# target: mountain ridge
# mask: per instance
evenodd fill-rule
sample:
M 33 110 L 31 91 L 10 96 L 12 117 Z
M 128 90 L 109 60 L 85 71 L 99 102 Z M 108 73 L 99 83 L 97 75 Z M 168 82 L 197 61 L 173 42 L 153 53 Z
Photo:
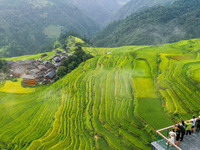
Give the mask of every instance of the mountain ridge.
M 145 10 L 151 7 L 158 5 L 167 5 L 171 4 L 176 0 L 142 0 L 144 1 L 138 0 L 130 0 L 130 1 L 125 4 L 125 5 L 121 7 L 114 17 L 115 21 L 116 20 L 122 19 L 134 13 Z
M 181 0 L 176 2 L 169 6 L 156 6 L 144 11 L 133 14 L 129 16 L 125 19 L 117 22 L 114 22 L 106 27 L 106 28 L 98 33 L 93 39 L 93 43 L 97 46 L 106 46 L 111 47 L 115 46 L 132 45 L 146 45 L 157 44 L 170 43 L 182 40 L 185 40 L 193 38 L 199 38 L 200 31 L 198 27 L 200 24 L 199 15 L 199 11 L 200 1 L 198 0 L 186 1 L 188 0 Z

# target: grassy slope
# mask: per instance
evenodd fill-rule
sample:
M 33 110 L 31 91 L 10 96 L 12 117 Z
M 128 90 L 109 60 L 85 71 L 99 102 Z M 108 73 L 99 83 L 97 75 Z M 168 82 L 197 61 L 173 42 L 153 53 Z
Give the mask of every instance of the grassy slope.
M 6 60 L 10 60 L 15 61 L 24 60 L 22 61 L 29 59 L 38 59 L 42 56 L 41 55 L 45 54 L 49 55 L 43 58 L 44 59 L 48 59 L 52 58 L 52 57 L 55 53 L 55 51 L 51 51 L 53 52 L 40 53 L 35 55 L 26 55 L 17 57 L 7 58 L 6 59 Z
M 0 147 L 3 148 L 36 150 L 34 149 L 137 149 L 150 149 L 150 143 L 153 137 L 153 133 L 151 129 L 159 129 L 171 125 L 180 118 L 189 119 L 191 113 L 199 112 L 199 104 L 200 93 L 198 92 L 199 86 L 198 76 L 199 64 L 198 53 L 200 46 L 200 40 L 192 40 L 188 41 L 182 41 L 177 43 L 158 46 L 135 46 L 116 48 L 84 48 L 85 51 L 94 55 L 95 57 L 82 64 L 72 72 L 54 84 L 48 87 L 37 87 L 35 93 L 24 94 L 0 93 L 0 121 Z M 106 56 L 107 52 L 112 52 Z

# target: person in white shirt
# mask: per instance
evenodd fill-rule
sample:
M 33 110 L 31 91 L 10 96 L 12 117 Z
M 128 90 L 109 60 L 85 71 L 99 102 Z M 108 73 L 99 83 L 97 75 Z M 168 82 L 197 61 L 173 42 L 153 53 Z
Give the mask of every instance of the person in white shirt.
M 175 139 L 176 135 L 176 134 L 173 128 L 172 131 L 169 132 L 169 136 L 168 140 L 172 143 L 175 144 L 176 138 Z M 170 143 L 165 143 L 168 145 Z
M 194 130 L 195 125 L 196 121 L 196 119 L 194 115 L 193 114 L 193 118 L 189 121 L 192 121 L 192 125 L 191 132 L 195 131 Z

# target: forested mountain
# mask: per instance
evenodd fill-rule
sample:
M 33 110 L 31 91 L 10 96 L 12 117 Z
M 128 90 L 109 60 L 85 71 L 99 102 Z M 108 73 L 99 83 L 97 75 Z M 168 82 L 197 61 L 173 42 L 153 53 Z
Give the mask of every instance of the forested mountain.
M 176 2 L 169 6 L 158 6 L 154 7 L 142 12 L 133 14 L 121 21 L 115 22 L 107 26 L 104 30 L 97 34 L 95 38 L 93 39 L 93 43 L 97 46 L 108 46 L 108 47 L 112 46 L 133 45 L 158 44 L 177 41 L 185 39 L 198 38 L 200 37 L 200 27 L 199 29 L 200 23 L 200 0 L 180 0 Z
M 158 5 L 167 5 L 171 4 L 176 0 L 132 0 L 130 1 L 119 9 L 119 10 L 114 17 L 114 19 L 119 20 L 117 19 L 122 19 L 129 15 L 131 15 L 133 13 L 144 10 L 153 6 Z
M 79 8 L 84 12 L 91 18 L 98 23 L 101 27 L 106 25 L 107 24 L 108 24 L 111 19 L 115 14 L 121 7 L 121 6 L 125 4 L 130 0 L 71 0 L 73 4 Z
M 25 54 L 29 54 L 33 53 L 37 50 L 49 44 L 51 41 L 59 36 L 61 32 L 69 31 L 73 31 L 78 33 L 82 35 L 91 36 L 99 29 L 97 24 L 81 12 L 78 8 L 73 5 L 67 0 L 18 0 L 14 1 L 10 0 L 1 0 L 0 3 L 0 57 L 15 56 Z

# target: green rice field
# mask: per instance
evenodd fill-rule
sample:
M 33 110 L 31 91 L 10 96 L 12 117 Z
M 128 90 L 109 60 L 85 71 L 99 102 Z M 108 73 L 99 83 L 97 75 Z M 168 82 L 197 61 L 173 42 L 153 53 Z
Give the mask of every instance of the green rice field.
M 95 150 L 109 150 L 113 149 L 126 150 L 151 150 L 151 142 L 155 140 L 156 135 L 155 130 L 169 126 L 183 119 L 190 119 L 192 114 L 199 114 L 200 108 L 200 39 L 193 39 L 186 41 L 181 41 L 176 43 L 151 46 L 130 46 L 115 48 L 102 48 L 84 47 L 83 49 L 95 57 L 83 63 L 76 69 L 52 85 L 46 86 L 42 86 L 28 89 L 21 87 L 19 79 L 15 84 L 8 80 L 0 89 L 0 149 L 25 150 L 62 150 L 66 149 Z M 13 60 L 19 60 L 24 57 L 10 58 Z M 28 56 L 27 58 L 35 58 L 38 56 Z

